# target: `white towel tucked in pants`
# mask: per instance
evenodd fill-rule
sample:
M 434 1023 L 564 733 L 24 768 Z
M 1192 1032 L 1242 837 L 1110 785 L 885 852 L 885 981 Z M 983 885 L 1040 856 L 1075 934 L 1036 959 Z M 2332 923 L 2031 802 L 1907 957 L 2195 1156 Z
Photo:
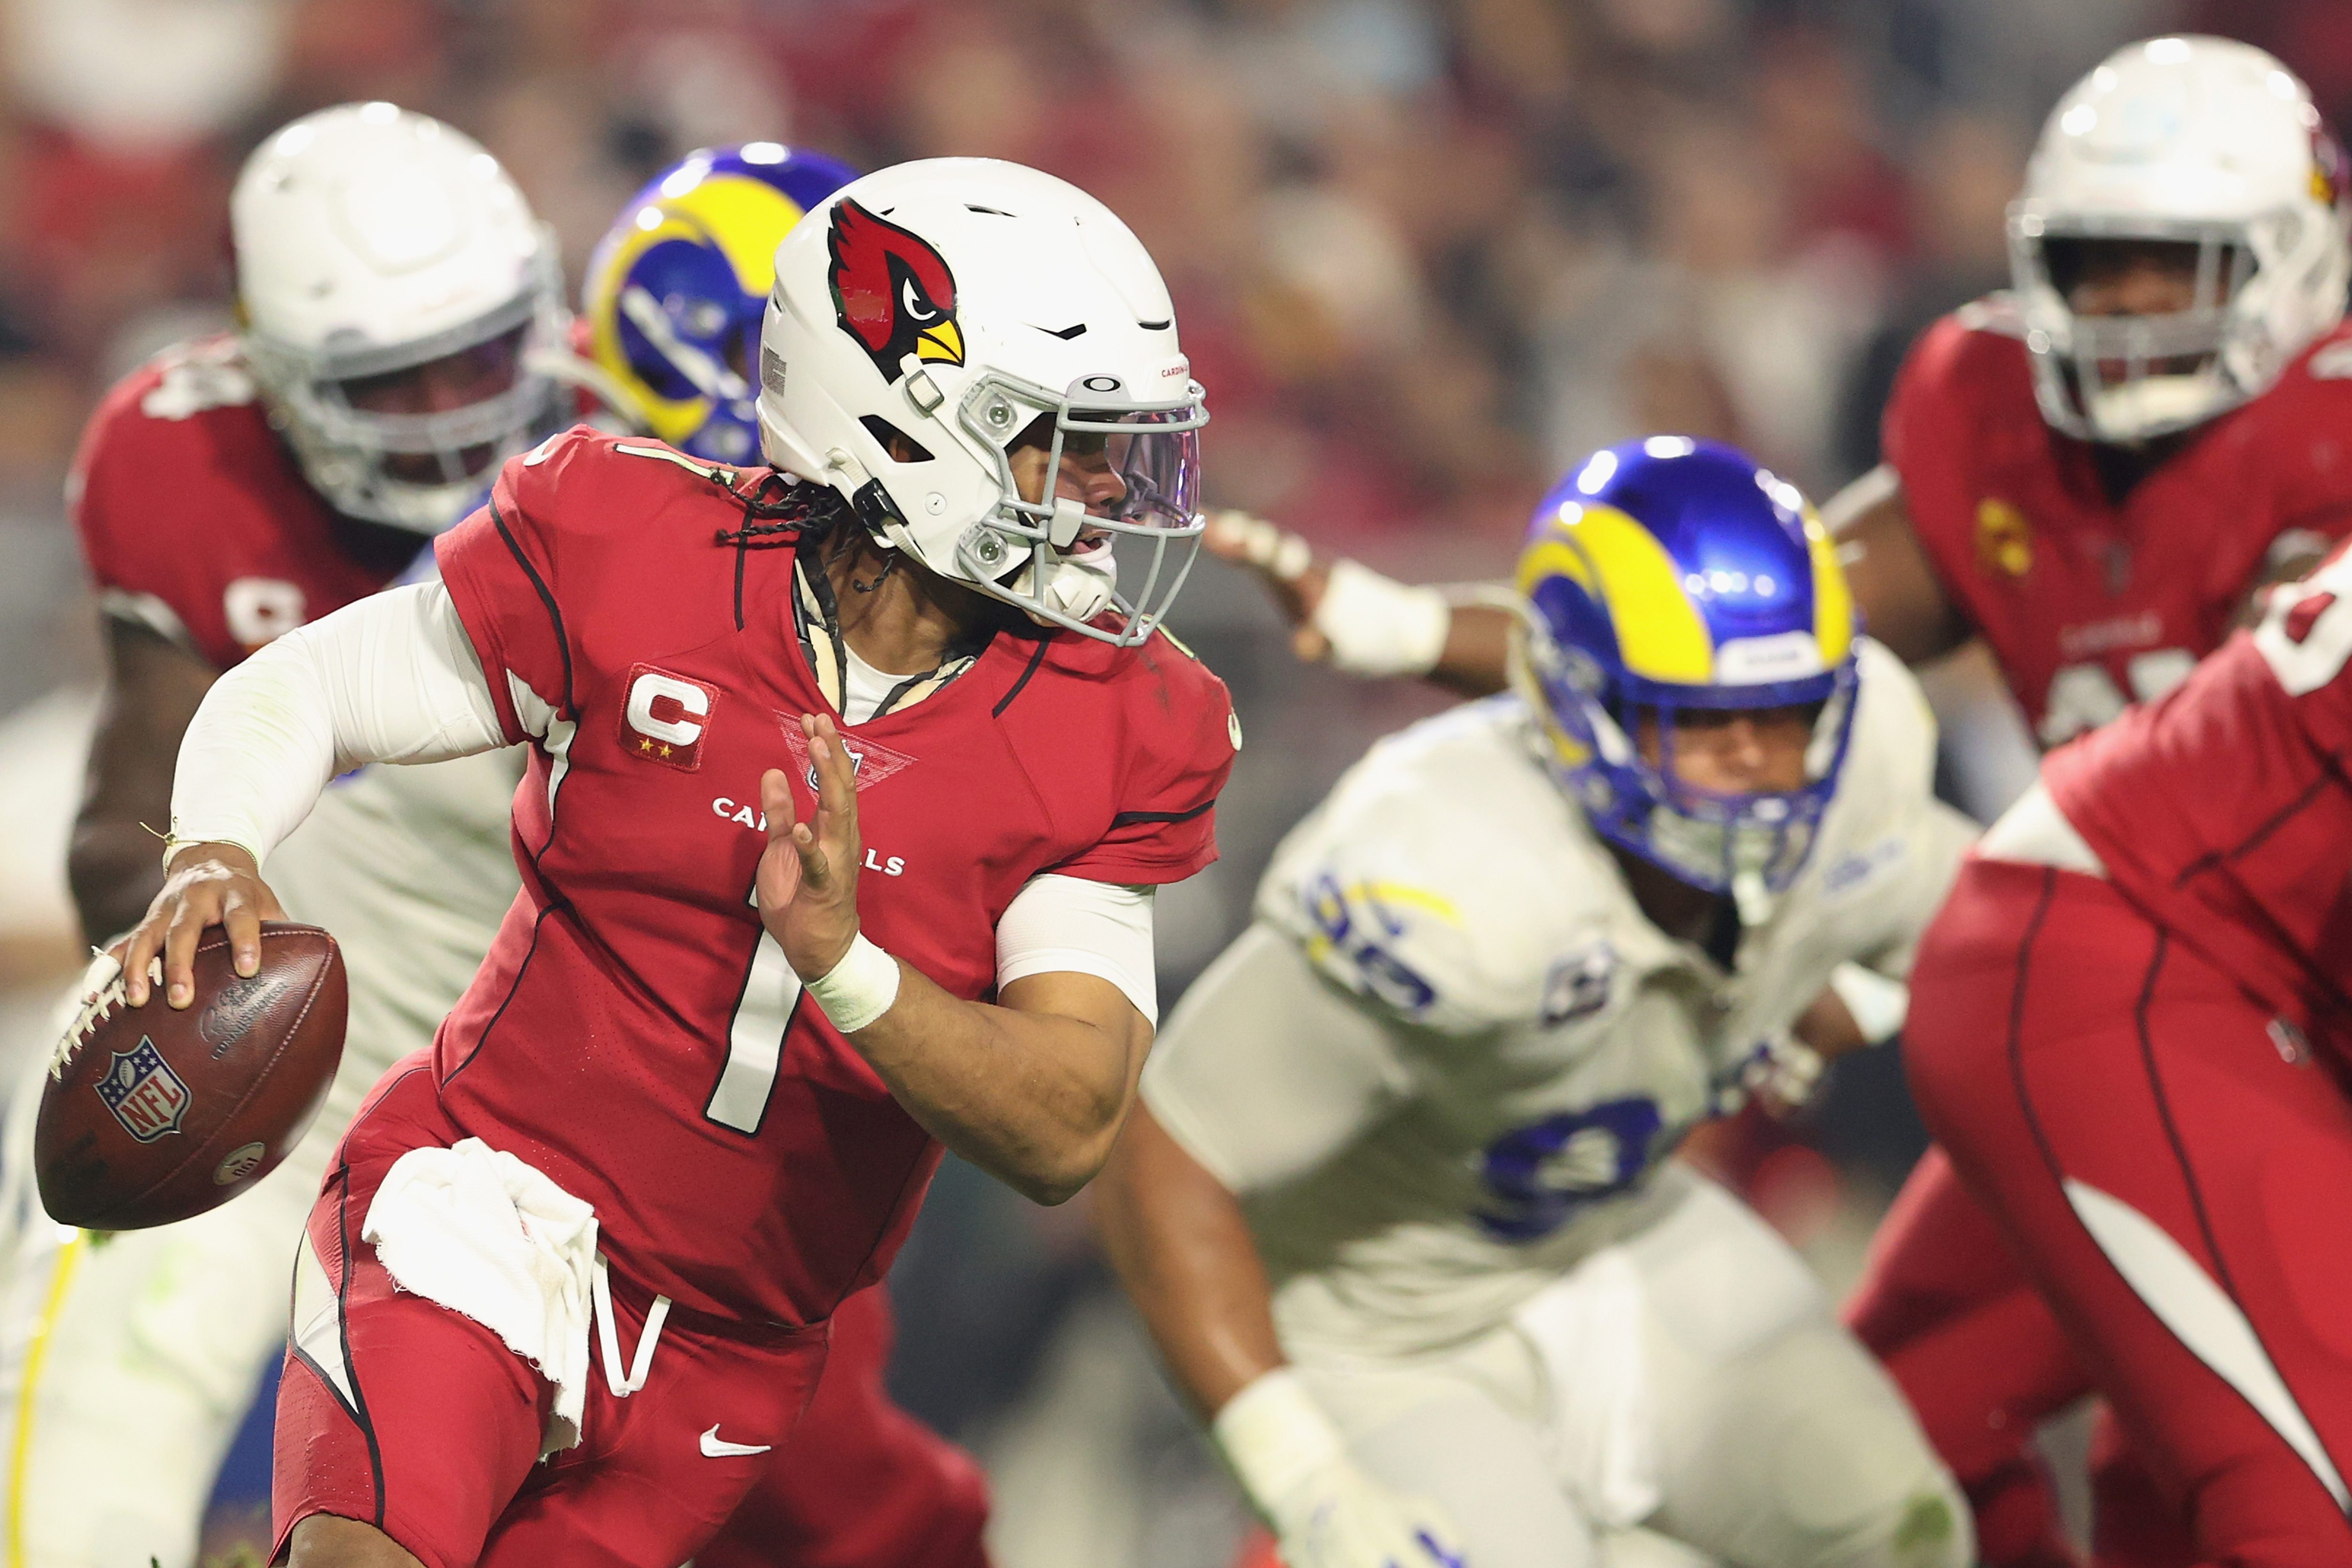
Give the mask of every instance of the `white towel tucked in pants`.
M 571 1447 L 578 1441 L 590 1363 L 589 1340 L 598 1226 L 591 1206 L 524 1162 L 469 1137 L 448 1148 L 418 1148 L 402 1155 L 386 1173 L 366 1215 L 362 1233 L 398 1287 L 480 1322 L 496 1332 L 509 1349 L 533 1364 L 555 1389 L 542 1454 Z

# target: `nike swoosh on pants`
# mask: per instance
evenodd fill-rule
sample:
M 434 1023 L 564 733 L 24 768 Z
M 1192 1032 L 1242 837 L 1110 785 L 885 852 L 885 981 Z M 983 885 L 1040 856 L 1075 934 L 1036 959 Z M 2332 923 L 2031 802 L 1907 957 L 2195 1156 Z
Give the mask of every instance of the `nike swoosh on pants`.
M 714 1424 L 712 1427 L 701 1434 L 699 1439 L 699 1448 L 702 1456 L 714 1458 L 754 1455 L 770 1451 L 772 1445 L 749 1445 L 734 1443 L 719 1437 L 719 1424 Z

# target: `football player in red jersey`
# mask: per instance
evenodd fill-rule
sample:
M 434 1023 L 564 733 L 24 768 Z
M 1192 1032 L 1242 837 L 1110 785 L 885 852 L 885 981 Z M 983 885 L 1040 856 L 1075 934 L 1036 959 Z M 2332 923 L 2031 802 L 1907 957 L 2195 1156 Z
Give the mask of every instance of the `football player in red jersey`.
M 381 594 L 283 638 L 214 687 L 183 745 L 166 886 L 120 952 L 142 1005 L 155 957 L 165 1000 L 185 1005 L 193 938 L 223 921 L 240 952 L 276 903 L 255 868 L 338 770 L 358 760 L 418 762 L 530 742 L 513 837 L 524 888 L 479 975 L 433 1045 L 381 1082 L 338 1151 L 297 1269 L 290 1369 L 278 1409 L 278 1533 L 295 1564 L 604 1562 L 669 1568 L 713 1534 L 791 1429 L 821 1363 L 829 1314 L 887 1268 L 945 1144 L 1035 1198 L 1060 1201 L 1099 1169 L 1130 1100 L 1153 1017 L 1149 892 L 1213 858 L 1213 806 L 1240 738 L 1223 685 L 1157 630 L 1195 535 L 1200 405 L 1157 269 L 1108 210 L 1055 179 L 1011 165 L 961 159 L 898 166 L 847 186 L 785 238 L 761 343 L 759 423 L 775 473 L 739 473 L 643 440 L 573 430 L 507 466 L 488 504 L 440 543 L 443 582 Z
M 2344 1332 L 2344 1289 L 2352 1261 L 2341 1209 L 2352 1166 L 2352 962 L 2346 889 L 2352 884 L 2352 560 L 2341 549 L 2305 583 L 2276 591 L 2257 628 L 2233 637 L 2170 694 L 2050 755 L 2039 784 L 1986 835 L 1922 946 L 1906 1046 L 1915 1095 L 1965 1183 L 2014 1247 L 2192 1535 L 2197 1561 L 2248 1568 L 2310 1568 L 2352 1561 L 2352 1344 Z
M 757 142 L 695 152 L 654 177 L 624 208 L 588 263 L 580 324 L 586 351 L 616 388 L 614 402 L 638 415 L 654 434 L 689 455 L 722 463 L 751 459 L 759 449 L 753 367 L 779 241 L 803 212 L 856 176 L 846 165 L 804 148 Z M 973 1568 L 987 1562 L 982 1535 L 989 1514 L 986 1481 L 974 1459 L 894 1405 L 883 1382 L 896 1330 L 887 1289 L 879 1284 L 852 1295 L 835 1314 L 824 1373 L 792 1442 L 776 1447 L 765 1474 L 720 1533 L 695 1554 L 699 1568 Z
M 2225 39 L 2170 37 L 2126 47 L 2072 88 L 2053 111 L 2011 219 L 2017 288 L 1939 321 L 1911 351 L 1885 417 L 1887 462 L 1824 508 L 1844 543 L 1851 584 L 1873 635 L 1915 662 L 1984 639 L 2046 746 L 2167 690 L 2245 614 L 2255 590 L 2296 573 L 2352 527 L 2352 332 L 2339 325 L 2352 268 L 2341 153 L 2301 84 L 2270 55 Z M 2081 1398 L 2089 1383 L 2056 1325 L 1937 1151 L 1928 1152 L 1883 1226 L 1849 1319 L 1894 1371 L 1978 1508 L 1979 1546 L 1989 1563 L 2025 1564 L 2072 1561 L 2032 1437 L 2039 1420 Z M 1298 651 L 1365 674 L 1425 674 L 1474 695 L 1501 689 L 1509 611 L 1393 583 L 1351 561 L 1318 562 L 1305 542 L 1255 520 L 1228 516 L 1210 531 L 1209 548 L 1261 570 L 1295 619 Z M 2167 1562 L 2165 1521 L 2147 1521 L 2137 1470 L 2122 1458 L 2102 1469 L 2102 1554 L 2116 1562 Z
M 447 125 L 380 103 L 326 109 L 278 130 L 250 158 L 230 206 L 241 331 L 171 348 L 110 391 L 89 419 L 68 484 L 69 506 L 103 610 L 110 681 L 68 869 L 86 932 L 101 942 L 132 925 L 163 880 L 148 824 L 165 822 L 180 736 L 211 682 L 280 634 L 396 582 L 489 483 L 498 464 L 558 426 L 563 313 L 551 240 L 489 154 Z M 516 889 L 505 826 L 521 761 L 506 752 L 428 770 L 369 770 L 341 784 L 271 868 L 290 907 L 343 935 L 352 998 L 342 1066 L 320 1121 L 286 1165 L 242 1200 L 187 1224 L 105 1237 L 54 1226 L 29 1203 L 0 1234 L 0 1474 L 12 1566 L 96 1568 L 131 1561 L 188 1568 L 218 1466 L 268 1365 L 284 1355 L 287 1275 L 339 1131 L 384 1067 L 421 1046 L 475 972 Z M 28 1174 L 30 1142 L 10 1139 L 11 1184 Z M 11 1110 L 28 1122 L 39 1096 L 25 1093 Z
M 272 136 L 251 163 L 233 222 L 245 335 L 178 345 L 123 381 L 93 415 L 74 469 L 73 512 L 105 607 L 112 689 L 71 866 L 87 930 L 100 938 L 132 924 L 163 879 L 145 823 L 167 817 L 172 762 L 188 720 L 212 680 L 278 635 L 398 579 L 487 487 L 498 463 L 555 428 L 565 395 L 549 378 L 583 379 L 631 416 L 656 410 L 682 446 L 709 457 L 745 452 L 751 397 L 696 402 L 646 336 L 621 328 L 621 296 L 656 248 L 670 347 L 689 354 L 706 337 L 722 366 L 756 341 L 776 243 L 802 212 L 854 175 L 832 159 L 769 143 L 689 156 L 630 205 L 618 226 L 635 244 L 602 252 L 584 302 L 604 377 L 567 360 L 552 254 L 519 191 L 479 172 L 488 154 L 449 126 L 384 105 L 351 105 L 306 117 Z M 353 976 L 353 1019 L 335 1095 L 289 1169 L 244 1201 L 192 1224 L 93 1241 L 39 1223 L 16 1227 L 0 1267 L 0 1466 L 17 1555 L 28 1568 L 100 1568 L 122 1557 L 192 1563 L 205 1497 L 264 1363 L 283 1355 L 286 1271 L 326 1159 L 360 1100 L 386 1066 L 426 1041 L 475 972 L 517 887 L 506 828 L 520 759 L 499 753 L 421 771 L 373 769 L 341 783 L 271 868 L 295 913 L 336 928 Z M 886 1297 L 868 1289 L 837 1313 L 828 1368 L 802 1431 L 703 1562 L 904 1567 L 983 1563 L 984 1484 L 975 1463 L 890 1405 L 880 1380 L 893 1332 Z M 409 226 L 438 229 L 445 247 L 430 267 L 382 250 L 402 236 L 337 226 L 341 194 L 362 177 L 403 194 Z M 125 1464 L 143 1477 L 135 1489 L 104 1479 Z M 168 506 L 158 506 L 157 474 L 173 476 Z M 649 204 L 673 222 L 639 224 Z

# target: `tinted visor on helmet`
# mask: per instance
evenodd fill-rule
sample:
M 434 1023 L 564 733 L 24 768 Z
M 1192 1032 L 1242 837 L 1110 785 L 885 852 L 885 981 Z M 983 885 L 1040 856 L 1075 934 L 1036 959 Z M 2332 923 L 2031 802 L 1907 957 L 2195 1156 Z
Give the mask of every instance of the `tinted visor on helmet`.
M 1188 574 L 1205 522 L 1200 513 L 1200 430 L 1208 417 L 1198 384 L 1185 382 L 1181 400 L 1117 405 L 1124 386 L 1112 376 L 1086 377 L 1059 395 L 998 373 L 981 376 L 962 401 L 959 422 L 993 458 L 1002 499 L 992 515 L 957 542 L 957 566 L 973 583 L 1044 620 L 1123 647 L 1143 641 L 1160 624 Z M 1073 563 L 1101 581 L 1100 612 L 1081 616 L 1047 589 L 1058 570 Z M 1132 594 L 1118 591 L 1118 579 L 1140 576 Z

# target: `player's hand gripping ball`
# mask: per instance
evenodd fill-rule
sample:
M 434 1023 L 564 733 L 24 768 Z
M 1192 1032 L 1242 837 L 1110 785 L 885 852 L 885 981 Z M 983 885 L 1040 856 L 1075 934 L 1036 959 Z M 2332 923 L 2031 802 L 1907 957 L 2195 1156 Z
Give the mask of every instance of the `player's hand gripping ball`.
M 103 1230 L 136 1229 L 176 1222 L 208 1211 L 259 1182 L 291 1152 L 316 1116 L 337 1068 L 346 1026 L 348 982 L 334 938 L 316 926 L 267 921 L 259 926 L 259 963 L 250 978 L 234 973 L 228 936 L 219 926 L 205 931 L 193 953 L 194 997 L 185 1008 L 165 1006 L 159 986 L 145 1007 L 129 1006 L 122 967 L 109 954 L 94 959 L 76 1015 L 58 1047 L 34 1134 L 37 1176 L 43 1206 L 60 1223 Z

